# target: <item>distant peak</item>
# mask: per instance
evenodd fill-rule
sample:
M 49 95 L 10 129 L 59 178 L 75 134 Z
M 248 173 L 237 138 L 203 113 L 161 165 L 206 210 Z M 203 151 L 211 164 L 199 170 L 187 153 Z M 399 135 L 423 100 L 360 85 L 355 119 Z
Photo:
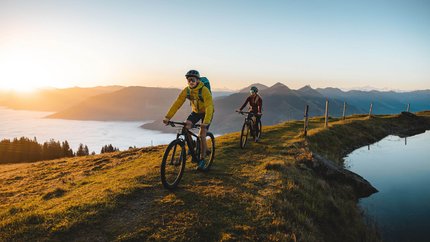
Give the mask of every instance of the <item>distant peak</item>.
M 327 87 L 325 89 L 330 90 L 343 91 L 339 88 L 331 87 Z
M 313 89 L 310 85 L 307 85 L 303 87 L 297 90 L 297 91 L 303 95 L 308 96 L 318 97 L 322 97 L 321 92 L 320 94 L 317 90 Z
M 310 85 L 306 85 L 301 88 L 297 90 L 303 91 L 306 90 L 314 90 Z
M 268 88 L 266 85 L 259 83 L 255 83 L 251 85 L 250 84 L 250 88 L 251 86 L 255 86 L 261 89 Z
M 275 86 L 286 86 L 286 85 L 280 82 L 275 83 L 272 87 Z
M 286 85 L 280 82 L 278 82 L 269 88 L 274 89 L 280 88 L 285 89 L 285 88 L 289 89 Z
M 244 88 L 239 91 L 240 92 L 248 92 L 252 86 L 256 86 L 260 91 L 269 88 L 266 85 L 258 83 L 256 83 L 249 85 L 250 86 Z

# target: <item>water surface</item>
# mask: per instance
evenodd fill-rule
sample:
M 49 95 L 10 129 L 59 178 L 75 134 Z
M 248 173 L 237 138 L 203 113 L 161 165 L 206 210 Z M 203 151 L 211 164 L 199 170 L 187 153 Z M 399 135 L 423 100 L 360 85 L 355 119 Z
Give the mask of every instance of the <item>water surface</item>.
M 18 138 L 23 136 L 33 139 L 35 136 L 40 144 L 51 139 L 62 141 L 67 140 L 75 153 L 80 143 L 87 145 L 90 151 L 94 151 L 99 154 L 103 145 L 111 144 L 121 150 L 127 149 L 131 146 L 141 147 L 168 143 L 176 136 L 173 134 L 168 134 L 157 131 L 143 129 L 139 127 L 146 121 L 138 122 L 84 121 L 78 120 L 47 119 L 43 118 L 51 112 L 42 112 L 15 110 L 8 109 L 0 107 L 0 140 Z
M 377 143 L 356 150 L 347 156 L 346 161 L 346 166 L 351 170 L 362 176 L 366 179 L 380 191 L 372 195 L 369 198 L 361 199 L 359 205 L 364 209 L 366 214 L 372 218 L 379 226 L 384 239 L 388 241 L 430 241 L 430 130 L 422 134 L 406 138 L 402 138 L 395 136 L 389 136 Z

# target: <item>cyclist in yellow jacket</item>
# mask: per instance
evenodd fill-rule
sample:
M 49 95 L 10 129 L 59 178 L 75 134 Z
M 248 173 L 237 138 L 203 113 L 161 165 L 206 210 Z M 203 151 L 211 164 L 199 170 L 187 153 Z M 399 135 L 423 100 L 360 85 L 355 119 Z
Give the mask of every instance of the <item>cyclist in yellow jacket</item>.
M 168 112 L 165 116 L 163 123 L 167 124 L 168 122 L 175 114 L 183 104 L 187 98 L 191 101 L 192 113 L 188 117 L 186 121 L 186 127 L 189 129 L 195 124 L 202 119 L 202 121 L 199 134 L 201 142 L 201 147 L 202 147 L 200 160 L 198 163 L 198 168 L 203 168 L 205 164 L 205 157 L 207 148 L 206 137 L 207 130 L 208 130 L 212 120 L 214 111 L 214 107 L 211 92 L 200 80 L 200 75 L 198 71 L 194 70 L 189 70 L 185 76 L 188 82 L 188 86 L 183 89 L 179 95 L 177 99 L 173 104 Z

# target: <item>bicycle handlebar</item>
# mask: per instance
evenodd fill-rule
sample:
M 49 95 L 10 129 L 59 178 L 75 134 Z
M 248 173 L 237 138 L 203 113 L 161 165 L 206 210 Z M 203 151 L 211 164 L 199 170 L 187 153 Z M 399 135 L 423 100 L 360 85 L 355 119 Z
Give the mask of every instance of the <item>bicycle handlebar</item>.
M 184 122 L 168 121 L 168 124 L 167 122 L 166 126 L 169 125 L 173 127 L 176 127 L 176 125 L 186 126 L 186 123 Z M 201 126 L 200 124 L 196 124 L 191 127 L 193 128 L 197 128 Z
M 236 111 L 237 113 L 244 114 L 252 114 L 257 115 L 253 112 L 240 111 Z

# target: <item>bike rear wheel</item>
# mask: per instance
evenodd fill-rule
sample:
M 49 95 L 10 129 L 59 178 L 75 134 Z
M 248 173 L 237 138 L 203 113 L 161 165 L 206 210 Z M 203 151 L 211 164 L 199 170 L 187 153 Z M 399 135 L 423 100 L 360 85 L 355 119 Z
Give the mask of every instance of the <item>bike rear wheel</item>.
M 185 167 L 186 156 L 185 145 L 183 141 L 178 139 L 171 142 L 166 149 L 162 159 L 161 168 L 161 180 L 164 187 L 168 189 L 172 189 L 176 188 L 180 181 L 182 177 Z
M 250 128 L 247 122 L 244 122 L 241 133 L 240 142 L 240 146 L 242 149 L 245 148 L 247 141 L 249 133 Z

